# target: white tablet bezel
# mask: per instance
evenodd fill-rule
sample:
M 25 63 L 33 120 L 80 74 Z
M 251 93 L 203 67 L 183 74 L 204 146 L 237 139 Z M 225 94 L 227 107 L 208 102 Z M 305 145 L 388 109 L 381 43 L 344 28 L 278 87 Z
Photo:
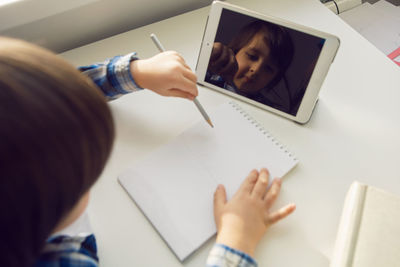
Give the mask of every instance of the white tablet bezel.
M 335 56 L 340 42 L 336 36 L 313 29 L 271 16 L 258 13 L 247 9 L 223 2 L 215 1 L 212 4 L 203 38 L 196 68 L 196 73 L 198 77 L 198 83 L 202 85 L 213 89 L 259 107 L 300 123 L 305 123 L 310 119 L 315 105 L 318 99 L 318 95 L 324 79 Z M 269 22 L 302 32 L 325 39 L 325 41 L 303 97 L 296 115 L 294 116 L 251 99 L 229 91 L 207 82 L 205 78 L 212 49 L 221 15 L 223 9 L 226 9 Z

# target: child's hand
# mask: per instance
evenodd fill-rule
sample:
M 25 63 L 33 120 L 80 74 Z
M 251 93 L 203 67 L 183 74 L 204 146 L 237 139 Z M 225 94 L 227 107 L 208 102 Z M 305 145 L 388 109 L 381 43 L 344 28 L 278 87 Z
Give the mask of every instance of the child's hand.
M 131 68 L 132 76 L 139 86 L 145 88 L 149 89 L 163 96 L 172 96 L 186 98 L 192 100 L 199 94 L 196 85 L 197 77 L 179 54 L 173 51 L 167 51 L 156 55 L 148 59 L 132 61 Z
M 260 171 L 252 170 L 231 200 L 227 203 L 225 188 L 221 185 L 219 185 L 214 195 L 214 215 L 218 233 L 217 238 L 217 242 L 239 250 L 253 256 L 256 246 L 267 229 L 270 225 L 282 219 L 294 211 L 296 205 L 290 204 L 274 212 L 270 212 L 270 208 L 276 199 L 279 193 L 281 185 L 280 179 L 275 179 L 272 183 L 271 187 L 267 190 L 269 174 L 266 168 Z
M 224 78 L 227 81 L 231 81 L 238 70 L 238 64 L 234 53 L 232 49 L 225 45 L 219 42 L 214 42 L 213 47 L 208 68 L 213 74 L 217 74 Z

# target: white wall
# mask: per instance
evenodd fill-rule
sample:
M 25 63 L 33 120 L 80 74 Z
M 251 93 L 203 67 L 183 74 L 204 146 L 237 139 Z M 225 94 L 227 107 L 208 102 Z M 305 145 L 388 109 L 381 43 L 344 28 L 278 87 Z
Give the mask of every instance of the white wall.
M 65 1 L 59 0 L 25 0 L 0 7 L 0 35 L 8 36 L 22 39 L 36 43 L 57 52 L 61 52 L 145 25 L 170 17 L 211 4 L 212 0 L 69 0 Z

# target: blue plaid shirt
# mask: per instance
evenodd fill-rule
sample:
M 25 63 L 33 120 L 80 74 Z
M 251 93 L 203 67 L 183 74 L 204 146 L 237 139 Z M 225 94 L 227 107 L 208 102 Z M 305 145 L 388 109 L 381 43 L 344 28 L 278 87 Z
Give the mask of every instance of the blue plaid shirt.
M 98 267 L 98 262 L 96 242 L 94 235 L 93 234 L 88 236 L 74 236 L 76 237 L 61 236 L 53 237 L 47 240 L 46 244 L 39 258 L 33 267 Z
M 124 56 L 117 56 L 100 63 L 96 63 L 88 66 L 84 66 L 77 68 L 86 75 L 93 80 L 93 81 L 108 99 L 111 100 L 115 99 L 125 94 L 129 93 L 143 89 L 135 82 L 131 74 L 130 67 L 130 62 L 137 59 L 136 53 L 131 53 Z
M 208 256 L 206 264 L 207 267 L 257 267 L 257 264 L 254 259 L 250 256 L 240 251 L 234 249 L 222 244 L 217 243 L 213 247 Z
M 98 260 L 95 236 L 93 235 L 83 237 L 79 236 L 70 237 L 66 236 L 58 236 L 48 239 L 40 257 L 33 267 L 98 267 Z M 104 62 L 87 66 L 79 67 L 79 70 L 92 79 L 99 88 L 109 100 L 117 98 L 125 94 L 143 89 L 137 85 L 132 76 L 130 69 L 130 62 L 137 59 L 135 52 L 124 56 L 117 56 Z M 212 267 L 226 266 L 233 267 L 257 267 L 256 262 L 248 255 L 242 252 L 221 244 L 215 244 L 210 253 L 205 266 Z

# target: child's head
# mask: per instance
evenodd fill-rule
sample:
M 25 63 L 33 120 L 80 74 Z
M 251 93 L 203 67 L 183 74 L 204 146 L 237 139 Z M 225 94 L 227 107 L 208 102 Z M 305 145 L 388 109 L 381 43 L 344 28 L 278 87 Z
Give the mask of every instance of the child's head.
M 237 36 L 230 42 L 229 46 L 234 52 L 238 65 L 238 70 L 234 76 L 233 81 L 238 90 L 248 95 L 257 94 L 262 88 L 271 88 L 278 83 L 291 62 L 293 55 L 293 46 L 291 38 L 286 30 L 280 26 L 275 25 L 261 20 L 257 20 L 249 24 L 242 28 Z
M 1 231 L 0 244 L 0 266 L 29 266 L 36 259 L 45 241 L 94 183 L 102 171 L 111 150 L 114 136 L 113 120 L 105 99 L 93 83 L 80 74 L 74 67 L 50 52 L 25 42 L 6 38 L 0 38 L 0 200 L 1 212 L 0 227 Z

